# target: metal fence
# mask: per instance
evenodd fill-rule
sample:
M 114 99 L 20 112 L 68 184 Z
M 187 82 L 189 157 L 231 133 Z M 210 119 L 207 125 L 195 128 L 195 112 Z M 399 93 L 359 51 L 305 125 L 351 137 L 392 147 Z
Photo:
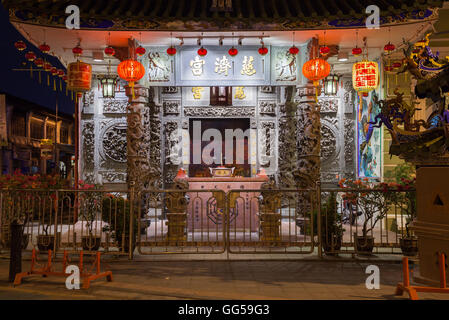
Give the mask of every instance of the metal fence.
M 191 253 L 212 254 L 227 252 L 232 254 L 263 253 L 321 254 L 362 253 L 367 246 L 372 245 L 374 254 L 391 253 L 401 253 L 400 240 L 408 231 L 407 227 L 411 214 L 416 208 L 413 190 L 399 191 L 348 189 L 320 189 L 319 184 L 316 189 L 244 189 L 224 191 L 216 189 L 186 190 L 147 190 L 137 193 L 132 190 L 113 191 L 97 190 L 0 190 L 0 244 L 3 250 L 10 246 L 10 224 L 12 220 L 20 220 L 24 227 L 23 250 L 38 248 L 41 252 L 51 249 L 55 252 L 66 250 L 70 252 L 100 250 L 106 254 L 127 255 L 131 258 L 135 252 L 142 255 Z

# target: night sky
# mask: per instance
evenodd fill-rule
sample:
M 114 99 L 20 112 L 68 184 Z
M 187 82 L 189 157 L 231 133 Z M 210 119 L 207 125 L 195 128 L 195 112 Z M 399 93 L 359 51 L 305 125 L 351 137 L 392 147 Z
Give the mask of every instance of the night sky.
M 9 22 L 8 12 L 3 7 L 0 2 L 0 28 L 2 35 L 0 39 L 0 93 L 5 93 L 39 105 L 54 112 L 56 108 L 56 98 L 59 102 L 58 112 L 70 115 L 74 113 L 74 103 L 71 99 L 70 90 L 67 97 L 65 91 L 65 83 L 63 83 L 62 92 L 59 92 L 59 77 L 56 82 L 57 92 L 53 91 L 53 77 L 50 73 L 50 86 L 47 86 L 47 75 L 45 71 L 41 71 L 42 83 L 39 85 L 38 73 L 34 72 L 33 79 L 30 78 L 30 72 L 24 71 L 13 71 L 14 68 L 29 68 L 30 64 L 24 57 L 27 51 L 33 51 L 38 57 L 45 58 L 56 68 L 66 70 L 56 57 L 45 55 L 37 48 L 27 41 Z M 14 42 L 21 40 L 27 44 L 27 48 L 21 52 L 14 47 Z M 21 65 L 26 61 L 26 66 Z M 38 67 L 33 64 L 33 69 Z

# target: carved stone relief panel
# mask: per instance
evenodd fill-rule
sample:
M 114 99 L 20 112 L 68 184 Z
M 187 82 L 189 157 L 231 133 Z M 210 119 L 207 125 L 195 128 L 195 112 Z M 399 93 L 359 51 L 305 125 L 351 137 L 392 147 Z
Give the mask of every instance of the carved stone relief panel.
M 126 172 L 108 171 L 104 172 L 99 172 L 99 173 L 102 177 L 102 182 L 105 183 L 126 183 L 126 179 L 127 175 Z
M 90 169 L 90 170 L 94 169 L 94 162 L 95 140 L 95 126 L 93 121 L 84 121 L 83 125 L 82 134 L 83 144 L 82 155 L 84 163 L 84 169 Z
M 344 118 L 344 135 L 345 147 L 344 145 L 345 151 L 345 159 L 346 167 L 354 166 L 354 161 L 355 139 L 355 120 L 346 118 L 345 120 Z
M 100 132 L 100 155 L 103 160 L 112 161 L 120 163 L 127 163 L 126 149 L 127 151 L 127 139 L 126 135 L 127 129 L 127 125 L 126 121 L 120 120 L 115 120 L 107 123 L 104 128 Z
M 276 102 L 274 101 L 267 101 L 261 100 L 263 101 L 259 101 L 259 113 L 264 115 L 275 116 L 276 114 Z
M 167 101 L 163 101 L 163 109 L 164 115 L 177 115 L 180 113 L 181 101 L 179 100 L 165 100 Z
M 175 94 L 179 92 L 179 87 L 173 86 L 165 86 L 167 87 L 162 87 L 162 93 L 165 94 Z
M 184 107 L 184 116 L 199 117 L 255 117 L 255 107 L 212 107 Z
M 340 153 L 341 147 L 340 142 L 338 138 L 339 134 L 338 135 L 337 119 L 333 118 L 334 119 L 321 119 L 321 157 L 322 171 L 326 171 L 330 169 L 339 169 L 339 163 L 338 158 Z
M 274 166 L 274 164 L 270 162 L 274 160 L 275 152 L 274 152 L 276 136 L 275 131 L 275 121 L 260 121 L 259 142 L 259 162 L 260 166 L 266 168 Z
M 353 87 L 351 78 L 350 80 L 345 80 L 343 85 L 344 93 L 343 97 L 344 107 L 344 112 L 347 113 L 353 113 L 355 109 L 355 95 L 356 93 Z
M 321 110 L 319 111 L 322 113 L 337 113 L 338 111 L 338 106 L 339 100 L 336 98 L 320 98 L 318 101 L 320 105 Z
M 106 98 L 108 99 L 103 99 L 103 114 L 125 114 L 128 103 L 128 100 L 118 99 L 114 99 Z
M 178 123 L 174 121 L 164 122 L 164 128 L 165 150 L 165 164 L 168 165 L 172 164 L 177 166 L 180 162 L 179 155 L 179 140 Z

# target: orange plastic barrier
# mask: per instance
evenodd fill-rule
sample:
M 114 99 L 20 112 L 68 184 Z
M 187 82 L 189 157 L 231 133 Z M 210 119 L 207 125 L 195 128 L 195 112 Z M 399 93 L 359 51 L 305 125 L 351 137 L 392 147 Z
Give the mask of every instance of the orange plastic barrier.
M 445 258 L 444 253 L 439 253 L 439 258 L 440 280 L 440 287 L 412 286 L 411 287 L 410 283 L 408 258 L 403 256 L 403 282 L 397 284 L 395 295 L 402 295 L 405 290 L 408 293 L 411 300 L 419 300 L 417 292 L 422 292 L 445 293 L 449 293 L 449 288 L 446 287 L 446 279 L 445 262 Z
M 32 254 L 32 258 L 30 271 L 16 274 L 14 285 L 20 285 L 23 278 L 35 275 L 42 275 L 43 277 L 52 276 L 58 276 L 67 277 L 71 274 L 65 272 L 68 262 L 68 253 L 64 251 L 62 266 L 62 272 L 55 271 L 55 270 L 52 264 L 52 250 L 48 250 L 48 257 L 46 265 L 42 266 L 42 268 L 36 268 L 38 264 L 38 261 L 35 249 L 33 249 Z M 99 252 L 96 253 L 96 257 L 91 269 L 86 271 L 84 268 L 83 259 L 84 253 L 81 251 L 78 265 L 80 273 L 80 276 L 83 280 L 83 289 L 89 289 L 91 281 L 102 277 L 106 277 L 107 281 L 112 281 L 112 271 L 101 272 L 101 265 L 100 263 L 101 253 Z M 91 272 L 95 268 L 94 274 Z

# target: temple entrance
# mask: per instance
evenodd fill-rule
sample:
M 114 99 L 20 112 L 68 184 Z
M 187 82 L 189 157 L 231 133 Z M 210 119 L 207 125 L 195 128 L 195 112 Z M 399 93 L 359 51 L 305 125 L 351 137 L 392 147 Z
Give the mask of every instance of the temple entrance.
M 250 119 L 246 118 L 222 119 L 212 119 L 190 118 L 189 134 L 190 138 L 190 154 L 189 177 L 212 177 L 213 173 L 212 168 L 222 167 L 231 168 L 233 176 L 246 177 L 251 177 L 251 168 L 249 151 L 250 127 Z

